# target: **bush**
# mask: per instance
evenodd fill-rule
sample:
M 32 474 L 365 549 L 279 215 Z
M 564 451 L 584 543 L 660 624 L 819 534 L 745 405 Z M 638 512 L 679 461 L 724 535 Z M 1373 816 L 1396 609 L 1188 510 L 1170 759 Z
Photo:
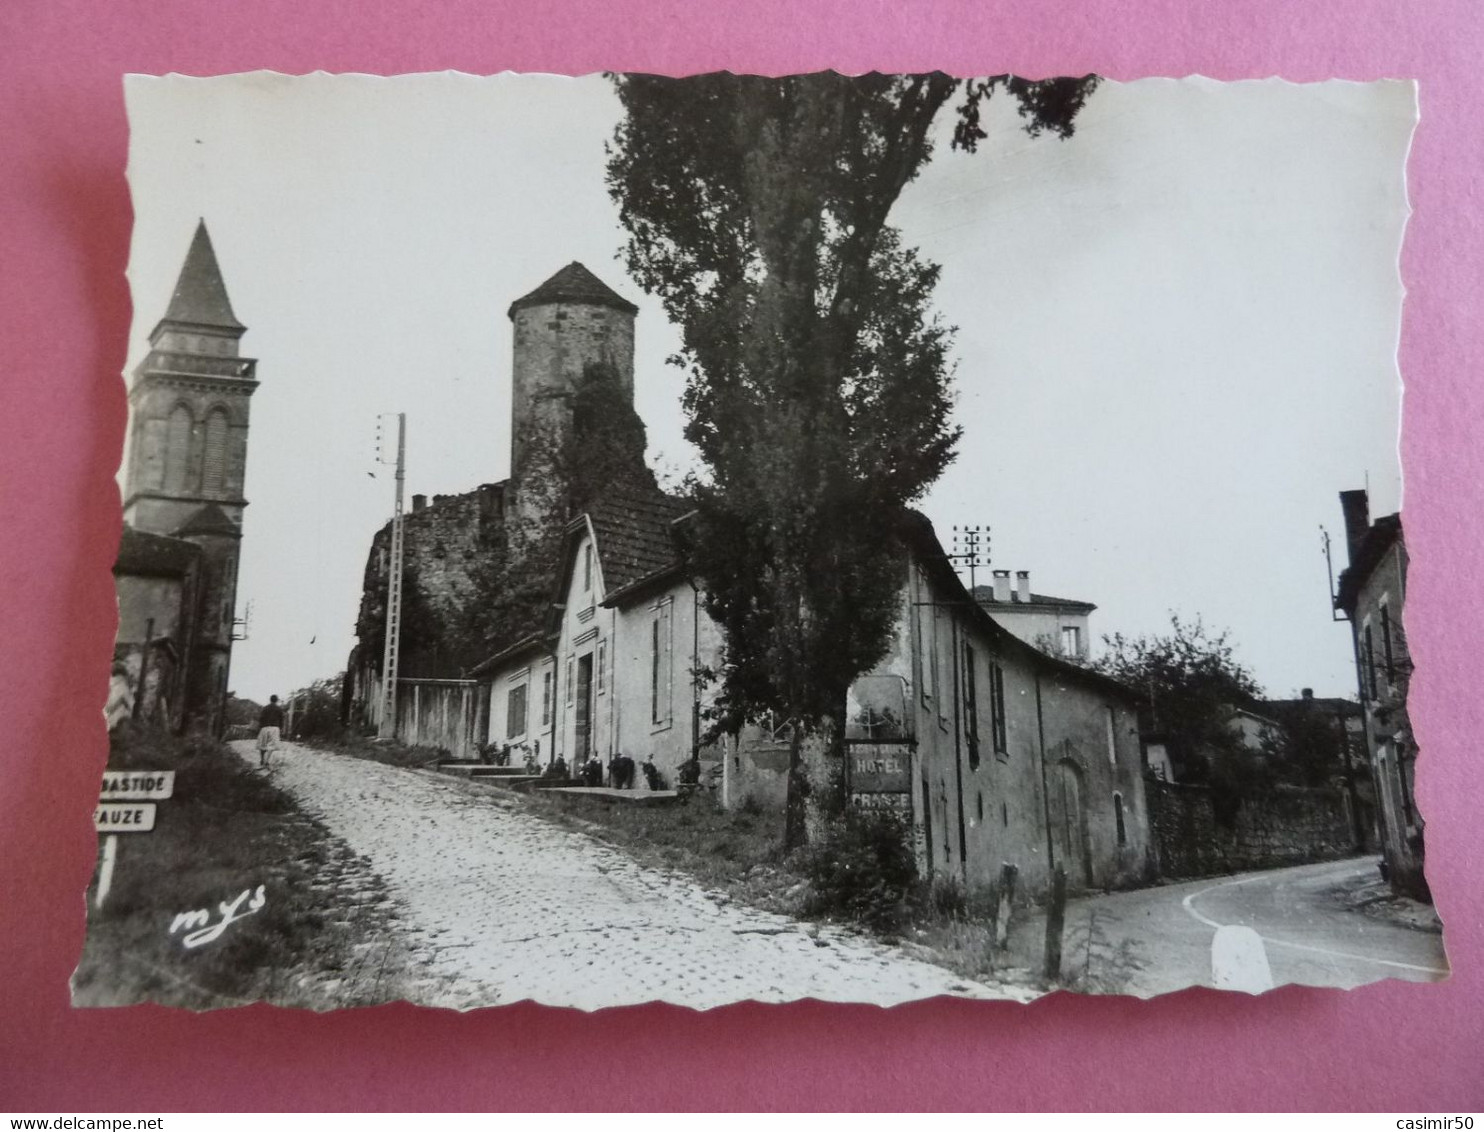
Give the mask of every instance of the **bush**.
M 911 901 L 917 889 L 918 876 L 907 824 L 894 814 L 847 812 L 810 851 L 804 864 L 813 889 L 808 909 L 811 914 L 835 915 L 887 933 L 901 929 L 909 914 Z

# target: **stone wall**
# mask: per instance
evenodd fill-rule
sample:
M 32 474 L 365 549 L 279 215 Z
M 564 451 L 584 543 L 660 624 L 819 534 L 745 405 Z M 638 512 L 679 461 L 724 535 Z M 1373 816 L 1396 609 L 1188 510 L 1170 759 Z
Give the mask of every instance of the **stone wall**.
M 1260 797 L 1244 800 L 1230 822 L 1219 822 L 1209 787 L 1149 781 L 1145 785 L 1151 831 L 1155 844 L 1160 874 L 1168 878 L 1184 878 L 1286 866 L 1343 858 L 1357 851 L 1347 799 L 1341 791 L 1280 787 Z
M 522 587 L 512 582 L 505 508 L 506 484 L 497 482 L 457 495 L 441 496 L 404 519 L 403 629 L 400 674 L 407 678 L 456 677 L 487 656 L 490 644 L 501 637 L 498 614 L 502 601 L 509 601 Z M 379 671 L 383 643 L 390 525 L 377 532 L 368 556 L 357 633 L 361 644 L 359 659 Z M 547 597 L 543 584 L 545 572 L 538 569 L 533 587 L 540 592 L 529 605 Z M 516 620 L 530 619 L 524 608 L 515 615 Z

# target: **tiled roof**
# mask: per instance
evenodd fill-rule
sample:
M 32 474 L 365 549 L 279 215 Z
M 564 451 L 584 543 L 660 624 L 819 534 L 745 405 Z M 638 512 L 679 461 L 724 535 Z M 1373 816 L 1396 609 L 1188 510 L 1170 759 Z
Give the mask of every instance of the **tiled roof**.
M 161 322 L 178 322 L 240 331 L 245 329 L 233 313 L 209 235 L 202 219 L 196 230 L 168 308 Z
M 613 487 L 589 507 L 588 515 L 594 530 L 605 590 L 610 595 L 678 564 L 679 556 L 673 535 L 672 523 L 691 509 L 685 500 L 659 492 L 625 487 Z
M 1031 593 L 1028 601 L 1022 601 L 1017 592 L 1012 588 L 1009 602 L 997 602 L 994 596 L 994 588 L 989 585 L 976 585 L 973 591 L 973 596 L 980 604 L 999 608 L 1030 604 L 1054 606 L 1091 611 L 1097 607 L 1088 602 L 1051 596 L 1043 594 Z
M 143 576 L 184 576 L 199 558 L 201 551 L 197 545 L 182 539 L 146 532 L 125 524 L 114 568 L 116 574 Z
M 573 261 L 530 292 L 514 301 L 508 309 L 508 315 L 513 318 L 516 311 L 526 307 L 559 303 L 573 303 L 606 306 L 632 314 L 637 312 L 637 306 L 619 295 L 579 262 Z

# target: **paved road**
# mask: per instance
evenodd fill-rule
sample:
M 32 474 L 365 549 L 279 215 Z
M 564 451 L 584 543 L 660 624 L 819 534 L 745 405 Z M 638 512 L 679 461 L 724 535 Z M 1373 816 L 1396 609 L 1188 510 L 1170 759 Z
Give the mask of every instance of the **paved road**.
M 587 1009 L 662 999 L 702 1009 L 740 1000 L 787 1001 L 803 997 L 891 1004 L 938 995 L 1029 999 L 1035 992 L 976 983 L 872 941 L 728 903 L 684 878 L 639 866 L 621 853 L 534 817 L 492 788 L 287 744 L 275 758 L 273 777 L 357 853 L 365 856 L 399 905 L 401 931 L 424 972 L 403 985 L 412 1001 L 464 1009 L 528 999 Z M 251 742 L 233 744 L 243 757 L 257 763 Z
M 1149 997 L 1195 985 L 1211 985 L 1211 943 L 1218 927 L 1236 925 L 1253 928 L 1261 937 L 1276 986 L 1290 983 L 1347 988 L 1387 978 L 1433 982 L 1448 975 L 1441 936 L 1353 909 L 1353 897 L 1378 876 L 1374 857 L 1357 859 L 1192 882 L 1074 901 L 1068 908 L 1067 970 L 1084 976 L 1092 989 Z M 1035 924 L 1022 929 L 1027 937 L 1033 935 Z

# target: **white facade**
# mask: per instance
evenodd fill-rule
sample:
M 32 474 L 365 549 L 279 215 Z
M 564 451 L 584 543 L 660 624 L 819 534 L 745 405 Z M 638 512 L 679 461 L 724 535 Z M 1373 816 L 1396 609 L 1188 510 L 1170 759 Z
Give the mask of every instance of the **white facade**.
M 630 757 L 638 766 L 651 759 L 667 785 L 673 785 L 680 765 L 697 755 L 701 698 L 693 673 L 719 658 L 720 635 L 711 619 L 697 609 L 697 594 L 685 577 L 657 578 L 652 586 L 629 587 L 629 596 L 608 605 L 601 555 L 591 523 L 584 518 L 581 531 L 568 544 L 563 597 L 555 633 L 510 656 L 485 674 L 491 696 L 489 741 L 496 746 L 509 744 L 514 765 L 528 757 L 543 769 L 561 757 L 572 775 L 591 757 L 606 765 L 619 754 Z M 637 774 L 635 786 L 644 786 L 643 774 Z

